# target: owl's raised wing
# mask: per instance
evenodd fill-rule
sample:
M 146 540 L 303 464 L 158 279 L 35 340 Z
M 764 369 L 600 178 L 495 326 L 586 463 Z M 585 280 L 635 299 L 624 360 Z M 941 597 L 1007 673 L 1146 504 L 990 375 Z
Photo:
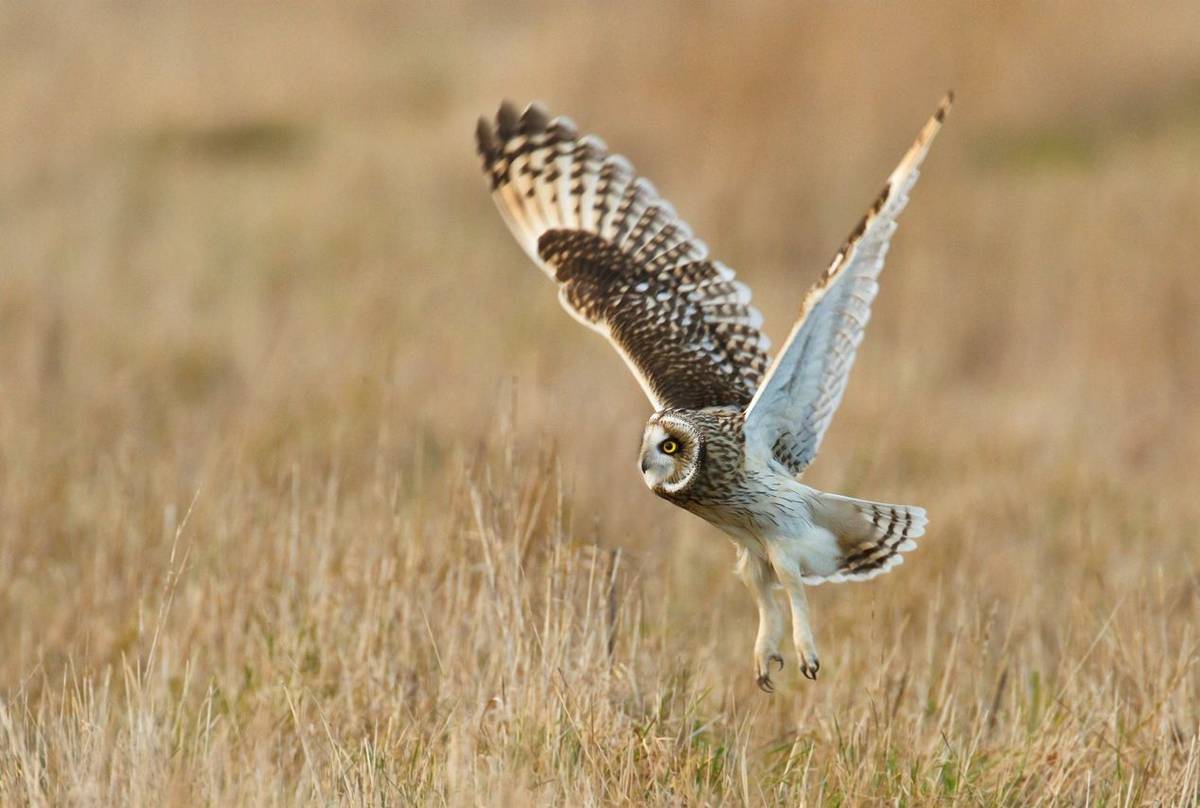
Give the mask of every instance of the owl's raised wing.
M 626 158 L 609 153 L 604 143 L 594 136 L 580 137 L 569 118 L 552 118 L 536 103 L 520 114 L 506 101 L 493 121 L 480 119 L 476 140 L 497 206 L 520 245 L 559 286 L 559 301 L 576 319 L 610 339 L 657 409 L 749 404 L 767 366 L 769 341 L 759 330 L 763 318 L 750 304 L 750 292 L 723 263 L 707 259 L 707 249 L 649 182 L 637 176 Z
M 799 317 L 780 353 L 776 356 L 744 415 L 747 441 L 770 453 L 794 474 L 798 475 L 811 464 L 845 389 L 856 350 L 861 341 L 878 288 L 877 278 L 881 271 L 897 219 L 908 200 L 908 194 L 918 178 L 918 170 L 952 103 L 953 95 L 948 93 L 888 180 L 879 196 L 848 238 L 824 274 L 807 293 Z

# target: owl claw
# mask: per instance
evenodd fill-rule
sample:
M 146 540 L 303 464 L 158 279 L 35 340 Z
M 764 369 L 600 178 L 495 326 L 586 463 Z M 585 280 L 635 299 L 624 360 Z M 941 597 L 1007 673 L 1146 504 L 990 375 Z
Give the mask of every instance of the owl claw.
M 802 657 L 800 661 L 800 668 L 802 675 L 811 680 L 816 681 L 820 665 L 819 659 L 814 657 L 811 661 Z
M 765 665 L 761 666 L 761 671 L 756 678 L 756 682 L 759 688 L 768 694 L 773 693 L 775 688 L 770 676 L 770 667 L 772 662 L 778 664 L 778 670 L 782 670 L 784 666 L 784 661 L 781 655 L 773 653 L 767 656 Z

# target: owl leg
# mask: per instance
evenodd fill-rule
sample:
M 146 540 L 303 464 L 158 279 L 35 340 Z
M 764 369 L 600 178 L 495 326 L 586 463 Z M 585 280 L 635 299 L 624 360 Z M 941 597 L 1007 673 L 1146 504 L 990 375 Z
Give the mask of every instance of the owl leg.
M 775 689 L 770 677 L 770 664 L 775 663 L 779 669 L 783 669 L 783 658 L 778 650 L 784 629 L 784 616 L 779 603 L 771 591 L 774 580 L 774 575 L 769 563 L 739 546 L 737 572 L 752 594 L 759 612 L 759 625 L 754 648 L 754 660 L 757 685 L 765 692 L 770 693 Z
M 805 677 L 815 681 L 820 667 L 820 662 L 810 623 L 808 606 L 804 586 L 799 569 L 784 558 L 777 559 L 773 557 L 773 567 L 790 600 L 792 615 L 793 640 L 801 672 Z

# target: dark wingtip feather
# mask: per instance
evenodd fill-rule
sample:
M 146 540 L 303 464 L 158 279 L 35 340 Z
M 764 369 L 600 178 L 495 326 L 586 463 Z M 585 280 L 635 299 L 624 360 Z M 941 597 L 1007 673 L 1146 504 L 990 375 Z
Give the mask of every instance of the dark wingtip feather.
M 503 141 L 518 133 L 519 117 L 516 108 L 510 100 L 504 100 L 501 104 L 498 111 L 496 119 L 500 137 Z
M 550 121 L 549 115 L 545 107 L 540 103 L 535 101 L 529 104 L 526 108 L 521 117 L 521 122 L 522 130 L 527 134 L 537 134 L 545 131 Z
M 499 147 L 491 121 L 482 115 L 478 121 L 476 132 L 477 151 L 489 163 L 493 160 L 494 156 L 498 151 Z
M 955 97 L 953 89 L 947 91 L 941 102 L 935 114 L 935 118 L 939 123 L 943 122 L 945 117 L 954 103 Z

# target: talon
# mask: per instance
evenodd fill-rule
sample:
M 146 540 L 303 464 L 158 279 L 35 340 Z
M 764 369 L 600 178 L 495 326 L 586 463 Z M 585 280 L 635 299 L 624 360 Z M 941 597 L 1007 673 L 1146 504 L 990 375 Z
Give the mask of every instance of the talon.
M 778 666 L 778 670 L 782 671 L 784 667 L 784 661 L 781 655 L 777 654 L 773 654 L 768 657 L 768 669 L 771 662 L 775 662 Z
M 812 681 L 816 681 L 820 665 L 819 660 L 814 660 L 811 662 L 807 662 L 801 666 L 801 671 L 804 676 Z
M 764 692 L 770 694 L 774 692 L 774 686 L 771 680 L 767 674 L 763 673 L 757 677 L 756 682 L 759 688 Z

